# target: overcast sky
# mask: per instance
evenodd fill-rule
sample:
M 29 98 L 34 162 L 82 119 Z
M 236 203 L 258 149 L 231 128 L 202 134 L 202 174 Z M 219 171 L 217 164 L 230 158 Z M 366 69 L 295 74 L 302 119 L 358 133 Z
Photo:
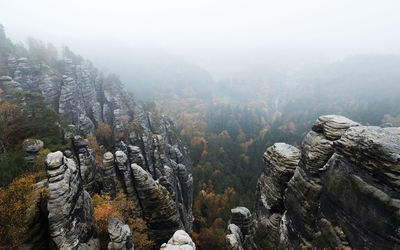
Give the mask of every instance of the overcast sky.
M 177 54 L 197 54 L 201 56 L 217 51 L 236 51 L 257 50 L 263 48 L 274 50 L 312 49 L 327 56 L 338 57 L 359 53 L 400 53 L 400 1 L 396 0 L 294 0 L 264 1 L 252 0 L 241 1 L 237 0 L 139 0 L 111 0 L 107 1 L 95 0 L 0 0 L 0 22 L 5 26 L 8 36 L 15 41 L 23 41 L 29 36 L 59 45 L 68 45 L 76 52 L 88 58 L 96 51 L 106 53 L 108 45 L 122 44 L 134 47 L 138 45 L 149 44 Z

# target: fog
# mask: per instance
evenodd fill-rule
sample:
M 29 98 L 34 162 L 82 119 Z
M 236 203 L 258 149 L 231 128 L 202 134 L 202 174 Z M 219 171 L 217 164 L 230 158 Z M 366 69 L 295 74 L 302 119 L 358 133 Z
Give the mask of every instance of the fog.
M 115 70 L 114 66 L 104 62 L 108 58 L 123 54 L 134 48 L 153 48 L 195 63 L 207 69 L 214 77 L 225 76 L 247 64 L 266 59 L 277 58 L 309 55 L 334 60 L 353 54 L 400 53 L 399 15 L 400 5 L 398 1 L 345 0 L 335 1 L 312 0 L 304 1 L 233 1 L 224 0 L 186 1 L 180 0 L 158 1 L 151 0 L 147 1 L 94 1 L 14 0 L 0 0 L 0 22 L 5 26 L 8 36 L 14 41 L 25 41 L 27 37 L 33 37 L 59 46 L 67 45 L 75 52 L 93 61 L 105 70 Z M 113 63 L 118 63 L 117 58 Z

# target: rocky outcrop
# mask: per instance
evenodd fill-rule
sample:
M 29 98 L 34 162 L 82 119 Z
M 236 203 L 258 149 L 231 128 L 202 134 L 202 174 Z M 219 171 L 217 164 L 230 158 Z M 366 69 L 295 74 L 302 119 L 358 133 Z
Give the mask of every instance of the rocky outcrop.
M 34 161 L 37 156 L 39 152 L 44 146 L 44 145 L 43 141 L 36 139 L 25 139 L 23 142 L 23 148 L 25 152 L 25 160 L 26 160 L 28 164 L 33 165 L 34 163 Z
M 174 130 L 175 124 L 171 120 L 154 109 L 146 109 L 135 101 L 131 94 L 126 91 L 117 77 L 102 74 L 89 62 L 67 50 L 62 59 L 48 66 L 45 61 L 38 62 L 24 53 L 23 57 L 11 49 L 0 58 L 5 69 L 1 71 L 0 80 L 0 88 L 6 88 L 12 90 L 32 92 L 42 94 L 47 105 L 72 122 L 71 126 L 65 130 L 64 140 L 71 143 L 71 149 L 64 151 L 66 162 L 71 161 L 77 162 L 75 166 L 80 180 L 79 195 L 75 195 L 73 200 L 79 198 L 87 201 L 84 189 L 90 194 L 103 192 L 115 197 L 120 190 L 134 203 L 136 216 L 154 220 L 146 221 L 153 228 L 165 228 L 162 238 L 156 239 L 163 242 L 167 241 L 177 229 L 184 229 L 191 234 L 193 219 L 192 211 L 193 193 L 193 182 L 191 160 Z M 145 206 L 149 197 L 141 195 L 137 187 L 146 186 L 146 182 L 138 182 L 142 175 L 137 178 L 131 168 L 131 164 L 136 164 L 147 173 L 150 178 L 158 185 L 157 189 L 166 191 L 159 200 L 167 202 L 166 210 L 160 212 L 155 210 L 158 206 Z M 95 151 L 88 146 L 88 141 L 84 138 L 90 133 L 94 134 L 100 123 L 104 123 L 111 128 L 113 138 L 99 146 L 102 150 L 104 157 L 101 162 L 96 162 Z M 60 217 L 68 209 L 60 207 Z M 56 181 L 63 178 L 57 172 Z M 75 171 L 72 177 L 75 183 Z M 105 151 L 113 151 L 114 155 Z M 71 188 L 70 192 L 76 192 Z
M 91 196 L 84 190 L 75 161 L 71 159 L 64 157 L 63 153 L 59 151 L 57 152 L 48 154 L 46 160 L 48 183 L 48 200 L 47 204 L 49 229 L 51 238 L 59 249 L 98 249 L 99 245 L 95 235 L 94 223 L 91 208 Z
M 162 244 L 160 250 L 196 250 L 196 248 L 195 244 L 190 237 L 186 232 L 182 230 L 177 230 L 173 235 L 170 240 L 166 243 Z
M 280 224 L 282 217 L 286 211 L 284 203 L 284 195 L 288 185 L 288 181 L 291 179 L 300 160 L 301 151 L 293 146 L 283 143 L 276 143 L 267 149 L 263 157 L 265 168 L 258 181 L 256 189 L 256 198 L 255 213 L 256 217 L 253 221 L 250 231 L 251 237 L 247 237 L 246 241 L 244 244 L 246 249 L 274 249 L 281 246 L 280 231 Z
M 118 218 L 114 217 L 110 217 L 108 221 L 108 230 L 110 238 L 110 241 L 108 245 L 108 250 L 133 250 L 134 246 L 132 238 L 132 234 L 128 225 L 122 223 Z
M 73 137 L 73 146 L 74 154 L 77 160 L 79 169 L 79 174 L 84 186 L 85 190 L 93 194 L 95 187 L 95 176 L 98 168 L 96 160 L 96 154 L 94 150 L 88 147 L 88 140 L 83 138 L 83 137 L 78 135 Z
M 228 250 L 243 250 L 243 246 L 242 245 L 243 239 L 244 239 L 240 229 L 237 225 L 233 224 L 229 224 L 227 228 L 226 236 L 225 241 L 225 248 Z
M 282 143 L 275 143 L 274 145 L 268 148 L 264 154 L 263 159 L 265 166 L 264 170 L 258 181 L 256 189 L 256 196 L 260 198 L 256 203 L 256 214 L 258 218 L 268 217 L 274 213 L 284 213 L 283 196 L 284 192 L 287 187 L 287 183 L 293 175 L 300 159 L 300 150 L 293 146 Z
M 182 223 L 180 220 L 178 211 L 176 208 L 176 204 L 169 193 L 166 188 L 162 186 L 159 182 L 154 180 L 150 174 L 136 164 L 132 164 L 131 167 L 133 173 L 136 191 L 141 202 L 141 204 L 145 218 L 148 223 L 148 228 L 154 240 L 158 245 L 162 244 L 166 237 L 173 234 L 177 230 L 182 227 Z
M 290 249 L 304 247 L 329 248 L 342 247 L 350 247 L 358 249 L 400 249 L 399 217 L 400 205 L 399 179 L 400 173 L 400 128 L 364 126 L 340 116 L 320 116 L 303 140 L 301 151 L 294 154 L 277 154 L 276 144 L 268 149 L 264 156 L 265 168 L 257 186 L 256 217 L 253 221 L 248 235 L 243 245 L 245 249 Z M 276 175 L 282 172 L 292 173 L 287 175 Z M 298 165 L 295 169 L 294 159 L 298 160 Z M 283 155 L 286 157 L 278 158 L 273 155 Z
M 249 228 L 251 220 L 251 214 L 249 210 L 245 207 L 237 207 L 233 209 L 231 209 L 231 223 L 237 225 L 240 229 L 243 235 L 247 235 Z

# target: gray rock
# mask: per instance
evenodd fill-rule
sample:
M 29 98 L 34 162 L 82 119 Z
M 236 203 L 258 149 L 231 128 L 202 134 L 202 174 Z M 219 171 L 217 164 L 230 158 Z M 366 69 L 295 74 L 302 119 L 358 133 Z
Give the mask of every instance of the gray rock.
M 25 160 L 26 160 L 28 164 L 33 165 L 36 158 L 39 152 L 44 146 L 44 145 L 43 141 L 36 139 L 25 139 L 23 142 L 23 148 L 25 152 Z
M 283 198 L 284 191 L 287 187 L 287 183 L 293 175 L 294 171 L 297 166 L 300 159 L 300 150 L 293 146 L 282 143 L 276 143 L 267 149 L 263 157 L 265 168 L 258 181 L 256 189 L 256 195 L 258 198 L 256 204 L 256 215 L 261 218 L 262 217 L 268 218 L 273 213 L 284 213 Z
M 268 180 L 276 177 L 276 173 L 272 171 L 264 171 L 260 179 L 257 189 L 256 212 L 257 216 L 253 221 L 249 232 L 242 246 L 247 249 L 291 249 L 300 247 L 323 248 L 349 247 L 359 249 L 400 249 L 400 212 L 400 128 L 384 127 L 362 126 L 346 118 L 338 116 L 321 116 L 315 124 L 312 131 L 307 134 L 302 143 L 301 158 L 291 178 L 286 187 Z M 275 190 L 282 190 L 283 204 L 278 213 L 268 204 L 273 204 L 272 194 L 279 198 Z M 266 165 L 278 165 L 279 161 L 272 164 L 274 158 L 267 155 L 265 159 Z
M 78 249 L 89 248 L 89 244 L 94 244 L 98 241 L 94 238 L 95 233 L 94 224 L 91 207 L 91 196 L 84 190 L 75 162 L 71 159 L 65 158 L 59 150 L 58 152 L 48 154 L 46 161 L 48 181 L 48 187 L 49 191 L 47 205 L 49 230 L 51 238 L 59 249 Z
M 187 233 L 183 230 L 177 230 L 173 235 L 170 240 L 166 243 L 162 244 L 160 250 L 196 250 L 196 248 L 195 244 Z
M 192 214 L 193 192 L 193 182 L 191 160 L 189 155 L 174 131 L 174 124 L 168 117 L 154 113 L 146 112 L 122 87 L 120 82 L 114 78 L 106 76 L 93 67 L 88 61 L 65 57 L 57 63 L 57 67 L 49 66 L 44 63 L 38 64 L 32 60 L 11 54 L 6 65 L 9 76 L 3 76 L 0 81 L 1 85 L 17 90 L 22 90 L 42 94 L 46 103 L 61 115 L 70 120 L 73 127 L 65 130 L 64 139 L 74 141 L 74 153 L 67 156 L 76 159 L 78 171 L 84 187 L 89 193 L 98 192 L 107 192 L 113 197 L 121 190 L 126 193 L 127 197 L 135 203 L 135 208 L 139 215 L 143 212 L 138 195 L 135 191 L 130 165 L 134 163 L 146 170 L 154 180 L 159 181 L 168 191 L 175 205 L 175 210 L 171 216 L 179 215 L 179 223 L 188 232 L 192 232 L 192 224 L 194 219 Z M 78 134 L 82 136 L 93 133 L 101 121 L 110 126 L 116 139 L 121 135 L 121 140 L 106 150 L 121 151 L 127 156 L 127 162 L 115 161 L 113 170 L 109 165 L 103 167 L 96 167 L 102 163 L 95 163 L 94 151 L 87 147 L 85 140 L 75 140 L 74 136 Z M 53 172 L 52 181 L 59 181 L 64 177 Z M 106 152 L 104 145 L 102 153 Z M 130 126 L 134 123 L 139 126 Z
M 225 241 L 225 248 L 228 250 L 243 250 L 242 242 L 243 240 L 243 236 L 241 232 L 239 227 L 234 224 L 229 224 L 227 229 Z
M 132 234 L 128 225 L 122 223 L 118 218 L 114 217 L 110 217 L 108 221 L 108 230 L 110 238 L 110 241 L 108 245 L 108 249 L 111 250 L 133 250 L 134 246 L 132 238 Z
M 337 115 L 327 115 L 323 116 L 320 116 L 317 120 L 313 125 L 312 130 L 319 133 L 323 133 L 327 139 L 332 140 L 336 140 L 340 138 L 348 128 L 356 126 L 360 126 L 360 124 L 353 121 L 345 117 Z
M 241 231 L 244 236 L 247 235 L 249 228 L 251 220 L 251 214 L 249 210 L 245 207 L 237 207 L 233 209 L 231 209 L 231 223 L 237 225 L 240 229 Z
M 151 238 L 159 245 L 166 241 L 174 232 L 183 227 L 182 223 L 180 220 L 176 204 L 165 187 L 164 187 L 152 178 L 152 176 L 139 166 L 132 163 L 131 167 L 134 178 L 135 185 L 143 210 L 145 218 L 148 223 L 148 227 L 151 234 Z

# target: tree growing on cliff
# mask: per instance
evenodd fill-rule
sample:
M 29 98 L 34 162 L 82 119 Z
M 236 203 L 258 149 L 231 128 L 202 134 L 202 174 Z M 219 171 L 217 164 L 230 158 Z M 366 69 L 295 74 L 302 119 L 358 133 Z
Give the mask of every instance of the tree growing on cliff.
M 28 175 L 23 175 L 15 179 L 6 187 L 0 187 L 0 249 L 16 249 L 21 243 L 29 229 L 24 222 L 27 209 L 29 208 L 40 193 L 41 192 L 34 192 L 36 178 L 38 174 L 26 174 Z
M 99 122 L 98 126 L 95 132 L 96 137 L 99 143 L 103 145 L 108 148 L 109 147 L 112 145 L 112 130 L 110 126 L 109 125 L 102 122 Z
M 128 200 L 125 195 L 121 190 L 113 200 L 106 194 L 98 195 L 100 194 L 95 194 L 92 199 L 92 204 L 94 211 L 94 218 L 96 222 L 98 235 L 101 245 L 102 249 L 107 249 L 107 245 L 109 241 L 108 230 L 108 221 L 109 217 L 117 217 L 129 226 L 131 230 L 135 247 L 139 249 L 153 249 L 154 245 L 153 241 L 149 240 L 148 232 L 146 223 L 143 219 L 135 217 L 133 212 L 134 208 L 132 201 Z

